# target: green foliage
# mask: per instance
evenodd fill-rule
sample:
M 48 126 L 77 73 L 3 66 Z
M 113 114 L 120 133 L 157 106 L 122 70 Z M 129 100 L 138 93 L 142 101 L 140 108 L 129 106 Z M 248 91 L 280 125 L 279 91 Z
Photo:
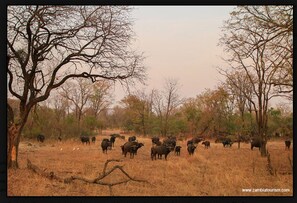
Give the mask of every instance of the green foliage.
M 94 132 L 88 129 L 84 129 L 82 130 L 81 131 L 80 137 L 81 136 L 90 136 L 94 135 Z
M 133 125 L 133 121 L 131 119 L 127 119 L 124 124 L 124 126 L 123 126 L 125 131 L 131 131 L 135 129 L 135 127 Z
M 178 118 L 176 118 L 170 122 L 169 132 L 167 133 L 175 135 L 181 133 L 185 133 L 187 130 L 187 122 L 185 120 Z
M 286 136 L 291 137 L 292 137 L 293 133 L 293 115 L 291 114 L 284 114 L 286 113 L 282 112 L 282 109 L 278 109 L 270 108 L 268 112 L 269 119 L 268 122 L 268 132 L 267 132 L 270 137 Z
M 97 126 L 98 128 L 98 123 L 95 117 L 93 116 L 87 116 L 83 119 L 83 123 L 84 127 L 85 127 L 89 129 L 94 130 Z
M 204 135 L 215 135 L 215 132 L 226 132 L 229 138 L 234 140 L 238 134 L 245 135 L 249 135 L 256 131 L 256 123 L 254 114 L 249 112 L 245 112 L 242 117 L 236 112 L 231 112 L 224 108 L 226 107 L 223 102 L 210 101 L 209 99 L 217 99 L 223 101 L 221 97 L 216 98 L 209 90 L 207 94 L 203 94 L 196 98 L 186 102 L 172 114 L 168 121 L 168 135 L 174 135 L 190 133 L 194 135 L 204 132 Z M 96 135 L 98 128 L 103 129 L 110 126 L 116 126 L 121 128 L 126 131 L 132 131 L 139 134 L 143 134 L 143 126 L 139 114 L 135 114 L 131 105 L 128 110 L 124 107 L 119 108 L 115 111 L 119 114 L 105 114 L 97 119 L 93 116 L 88 114 L 84 116 L 79 124 L 74 114 L 66 114 L 58 119 L 56 115 L 57 111 L 44 107 L 38 106 L 35 111 L 31 112 L 29 116 L 23 132 L 25 138 L 30 138 L 35 139 L 37 134 L 42 133 L 49 139 L 56 139 L 60 134 L 64 138 L 69 138 L 78 137 L 81 135 L 91 136 Z M 281 108 L 269 109 L 268 129 L 268 133 L 271 138 L 277 134 L 293 137 L 293 114 L 284 112 Z M 145 129 L 147 135 L 160 135 L 162 130 L 161 119 L 155 113 L 151 112 L 145 116 Z M 212 105 L 215 103 L 222 105 L 214 109 Z M 221 111 L 221 115 L 217 114 Z
M 35 139 L 38 134 L 42 132 L 40 127 L 36 126 L 35 127 L 30 129 L 28 128 L 24 128 L 23 132 L 24 138 L 33 139 Z
M 65 120 L 65 124 L 68 125 L 73 125 L 75 120 L 75 117 L 73 115 L 69 115 L 67 116 L 66 116 Z

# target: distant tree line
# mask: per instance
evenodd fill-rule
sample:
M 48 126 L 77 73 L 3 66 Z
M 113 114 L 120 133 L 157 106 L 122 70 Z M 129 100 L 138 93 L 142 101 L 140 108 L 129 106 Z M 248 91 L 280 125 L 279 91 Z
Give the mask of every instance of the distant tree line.
M 35 139 L 38 133 L 45 133 L 49 139 L 57 139 L 59 135 L 65 139 L 72 138 L 76 138 L 82 134 L 87 135 L 95 135 L 102 132 L 103 129 L 112 128 L 120 129 L 124 131 L 150 137 L 155 135 L 162 136 L 174 135 L 182 139 L 188 136 L 202 135 L 211 138 L 215 138 L 219 136 L 230 136 L 235 139 L 240 135 L 251 137 L 257 135 L 256 124 L 256 116 L 254 112 L 250 110 L 248 101 L 243 107 L 241 101 L 236 98 L 236 94 L 228 92 L 227 84 L 223 84 L 212 90 L 208 89 L 193 98 L 181 99 L 178 93 L 178 85 L 177 80 L 167 80 L 163 90 L 153 90 L 147 93 L 143 90 L 134 92 L 126 96 L 114 107 L 110 106 L 113 98 L 108 89 L 103 88 L 94 90 L 92 83 L 83 87 L 90 89 L 82 92 L 88 92 L 86 103 L 81 109 L 79 103 L 75 104 L 62 93 L 35 107 L 28 117 L 28 121 L 23 132 L 25 138 L 31 138 Z M 280 104 L 275 107 L 268 108 L 268 138 L 292 137 L 293 133 L 293 114 L 288 105 Z M 102 107 L 94 108 L 92 100 L 95 96 L 102 95 L 102 102 L 96 103 Z M 12 107 L 16 109 L 17 100 L 8 100 Z M 78 90 L 81 84 L 77 83 L 72 83 L 72 88 Z M 80 91 L 77 91 L 77 98 L 83 98 Z M 174 98 L 169 99 L 170 93 Z M 83 112 L 79 117 L 78 111 Z M 96 113 L 96 109 L 99 109 L 99 113 Z M 173 94 L 172 89 L 176 90 Z

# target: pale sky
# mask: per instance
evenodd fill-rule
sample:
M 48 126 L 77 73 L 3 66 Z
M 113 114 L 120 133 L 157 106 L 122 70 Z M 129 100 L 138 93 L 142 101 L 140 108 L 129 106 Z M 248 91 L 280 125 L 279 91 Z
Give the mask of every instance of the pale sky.
M 217 72 L 216 68 L 224 63 L 221 61 L 222 51 L 222 47 L 217 46 L 220 36 L 220 32 L 223 21 L 229 19 L 229 14 L 235 6 L 135 6 L 132 15 L 134 22 L 133 28 L 136 35 L 136 40 L 134 45 L 139 52 L 143 52 L 146 57 L 144 64 L 147 68 L 148 77 L 146 90 L 148 91 L 154 88 L 159 90 L 163 89 L 165 78 L 172 78 L 177 79 L 180 86 L 179 93 L 181 97 L 195 97 L 201 93 L 207 88 L 214 89 L 215 87 L 223 77 Z M 121 87 L 117 87 L 115 93 L 115 99 L 120 101 L 125 95 Z M 142 89 L 141 85 L 136 88 Z
M 145 89 L 147 93 L 153 89 L 163 90 L 165 80 L 169 78 L 177 79 L 180 88 L 179 91 L 180 98 L 194 98 L 207 89 L 214 90 L 220 81 L 224 81 L 224 77 L 218 73 L 217 67 L 225 67 L 226 65 L 221 58 L 223 55 L 223 47 L 218 46 L 219 39 L 221 36 L 221 29 L 224 21 L 230 19 L 230 14 L 236 6 L 209 6 L 134 6 L 131 16 L 134 22 L 133 29 L 135 33 L 135 41 L 132 46 L 139 52 L 143 52 L 145 57 L 144 64 L 147 68 L 148 79 L 146 88 L 138 83 L 135 88 L 139 90 Z M 114 90 L 114 105 L 128 94 L 117 81 Z M 280 98 L 276 98 L 275 104 L 285 99 Z

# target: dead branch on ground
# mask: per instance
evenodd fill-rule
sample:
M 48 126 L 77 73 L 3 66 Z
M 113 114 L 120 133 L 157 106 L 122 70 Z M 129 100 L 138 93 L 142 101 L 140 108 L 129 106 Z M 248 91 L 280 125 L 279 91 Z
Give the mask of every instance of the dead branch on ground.
M 68 184 L 73 182 L 73 180 L 80 180 L 87 183 L 93 184 L 97 184 L 101 185 L 108 186 L 110 191 L 110 195 L 113 196 L 112 187 L 116 185 L 123 184 L 129 182 L 129 181 L 142 182 L 150 184 L 147 180 L 136 179 L 131 177 L 123 168 L 125 166 L 116 165 L 109 170 L 108 171 L 106 170 L 108 163 L 113 162 L 111 161 L 120 162 L 122 161 L 113 159 L 107 160 L 104 165 L 103 172 L 102 174 L 99 174 L 99 176 L 93 179 L 90 179 L 78 176 L 72 176 L 67 178 L 63 178 L 59 177 L 53 172 L 46 172 L 45 170 L 41 170 L 40 168 L 33 164 L 31 162 L 28 158 L 27 161 L 27 168 L 40 175 L 52 180 L 53 179 L 54 179 L 60 182 L 67 183 L 69 183 Z M 108 183 L 101 180 L 106 177 L 116 170 L 117 169 L 118 169 L 129 179 L 120 181 L 113 183 Z

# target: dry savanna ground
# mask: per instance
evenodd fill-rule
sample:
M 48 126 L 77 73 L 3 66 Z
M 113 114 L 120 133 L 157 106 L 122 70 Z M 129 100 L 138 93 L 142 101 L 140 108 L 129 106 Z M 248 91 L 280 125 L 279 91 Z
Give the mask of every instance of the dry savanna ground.
M 103 138 L 109 137 L 109 132 L 105 132 L 105 135 L 98 135 L 96 144 L 84 145 L 78 139 L 59 142 L 52 140 L 47 140 L 41 144 L 35 141 L 21 141 L 19 149 L 19 163 L 20 169 L 14 170 L 9 168 L 7 176 L 7 196 L 136 196 L 293 196 L 293 154 L 292 149 L 286 150 L 283 141 L 270 141 L 267 146 L 270 153 L 271 162 L 275 175 L 271 175 L 267 169 L 267 158 L 261 157 L 258 149 L 250 150 L 250 144 L 241 143 L 241 148 L 237 149 L 237 142 L 230 148 L 223 148 L 222 144 L 211 141 L 211 147 L 206 150 L 200 142 L 194 155 L 189 157 L 186 148 L 186 141 L 177 141 L 178 145 L 182 146 L 181 155 L 177 157 L 172 151 L 168 156 L 168 160 L 150 160 L 151 139 L 138 137 L 138 141 L 144 143 L 144 147 L 140 148 L 137 155 L 131 160 L 128 154 L 125 158 L 121 153 L 120 146 L 127 141 L 116 139 L 114 148 L 103 155 L 100 145 Z M 49 179 L 32 171 L 27 168 L 27 157 L 35 165 L 45 172 L 52 172 L 56 175 L 63 178 L 74 176 L 79 176 L 86 179 L 94 179 L 102 173 L 106 159 L 119 159 L 123 162 L 110 162 L 107 166 L 107 171 L 116 165 L 120 165 L 134 179 L 148 180 L 148 183 L 132 181 L 122 184 L 112 186 L 111 189 L 107 186 L 89 183 L 79 180 L 67 183 Z M 108 183 L 112 183 L 129 180 L 118 168 L 101 181 Z M 259 192 L 259 189 L 272 189 L 264 192 Z M 244 192 L 243 189 L 252 189 L 252 192 Z

